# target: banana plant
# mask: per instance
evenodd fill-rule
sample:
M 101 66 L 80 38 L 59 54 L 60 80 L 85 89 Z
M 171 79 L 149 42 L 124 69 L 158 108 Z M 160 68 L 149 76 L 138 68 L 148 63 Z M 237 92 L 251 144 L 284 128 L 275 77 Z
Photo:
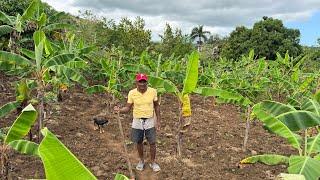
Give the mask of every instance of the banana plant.
M 201 96 L 208 97 L 216 97 L 215 101 L 218 103 L 223 103 L 234 104 L 239 106 L 244 109 L 246 109 L 246 127 L 243 145 L 243 149 L 245 152 L 247 145 L 248 137 L 249 137 L 250 117 L 252 102 L 249 98 L 245 97 L 240 94 L 236 92 L 209 87 L 198 87 L 198 88 L 194 90 L 194 92 L 201 95 Z
M 54 73 L 58 77 L 60 77 L 67 80 L 74 81 L 86 87 L 88 84 L 84 77 L 73 68 L 70 68 L 68 64 L 79 61 L 79 58 L 72 54 L 61 54 L 51 57 L 50 56 L 46 58 L 43 55 L 44 50 L 47 45 L 48 40 L 45 35 L 43 31 L 40 30 L 35 32 L 33 36 L 35 47 L 34 55 L 34 59 L 29 59 L 22 56 L 16 54 L 3 51 L 0 51 L 0 61 L 3 61 L 14 64 L 24 70 L 26 75 L 32 79 L 35 79 L 37 86 L 37 98 L 39 101 L 39 114 L 40 112 L 39 121 L 39 137 L 41 136 L 40 129 L 42 129 L 43 111 L 43 100 L 45 88 L 50 82 L 48 82 L 51 76 L 50 74 Z
M 275 154 L 267 154 L 252 156 L 242 160 L 241 163 L 253 163 L 260 162 L 269 165 L 274 165 L 283 163 L 288 165 L 288 172 L 291 174 L 299 174 L 304 175 L 307 180 L 317 180 L 320 176 L 320 154 L 320 133 L 313 136 L 310 132 L 310 128 L 320 125 L 320 105 L 315 99 L 306 99 L 300 103 L 302 105 L 297 109 L 292 106 L 273 101 L 264 101 L 253 106 L 253 114 L 261 121 L 262 121 L 269 131 L 286 139 L 291 146 L 298 151 L 297 155 L 290 155 L 289 157 Z M 304 136 L 300 136 L 297 132 L 304 131 Z
M 21 153 L 34 156 L 39 158 L 43 161 L 46 177 L 46 178 L 51 179 L 71 179 L 75 178 L 86 179 L 96 179 L 92 173 L 59 141 L 56 136 L 52 133 L 46 128 L 42 129 L 41 131 L 44 137 L 40 144 L 25 140 L 22 139 L 29 131 L 31 127 L 35 122 L 37 117 L 37 113 L 31 104 L 22 110 L 22 112 L 10 128 L 8 132 L 5 136 L 4 141 L 2 146 L 1 161 L 8 161 L 7 152 L 9 147 L 14 149 Z M 3 177 L 7 176 L 8 171 L 3 169 Z M 3 165 L 7 164 L 7 162 L 2 162 Z
M 168 79 L 164 79 L 157 77 L 150 76 L 149 81 L 150 85 L 158 89 L 160 89 L 166 93 L 170 93 L 174 94 L 177 98 L 179 102 L 179 125 L 177 135 L 177 152 L 179 157 L 181 157 L 182 139 L 183 128 L 188 125 L 189 122 L 185 122 L 185 118 L 190 117 L 191 115 L 191 109 L 189 95 L 193 92 L 197 85 L 198 77 L 199 56 L 198 52 L 192 52 L 188 57 L 188 62 L 182 91 L 180 91 L 176 85 Z

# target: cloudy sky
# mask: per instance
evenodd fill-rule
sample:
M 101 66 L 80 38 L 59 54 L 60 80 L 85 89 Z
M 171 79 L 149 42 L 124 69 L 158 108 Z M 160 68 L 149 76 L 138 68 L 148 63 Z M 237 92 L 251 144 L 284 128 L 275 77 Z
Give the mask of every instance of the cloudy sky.
M 226 36 L 237 26 L 243 25 L 251 28 L 253 24 L 264 16 L 267 16 L 281 19 L 287 27 L 300 29 L 301 35 L 301 43 L 305 45 L 316 45 L 317 38 L 320 38 L 320 0 L 237 0 L 145 0 L 123 0 L 119 1 L 105 0 L 42 0 L 57 9 L 55 10 L 68 12 L 74 15 L 79 15 L 79 10 L 90 10 L 98 16 L 103 16 L 110 19 L 114 19 L 117 23 L 122 17 L 126 17 L 133 19 L 138 16 L 142 17 L 146 23 L 146 28 L 152 30 L 152 40 L 159 40 L 158 34 L 162 34 L 166 23 L 168 23 L 174 27 L 180 28 L 185 34 L 190 33 L 192 28 L 198 25 L 204 25 L 204 29 L 209 31 L 214 34 L 218 34 L 222 36 Z

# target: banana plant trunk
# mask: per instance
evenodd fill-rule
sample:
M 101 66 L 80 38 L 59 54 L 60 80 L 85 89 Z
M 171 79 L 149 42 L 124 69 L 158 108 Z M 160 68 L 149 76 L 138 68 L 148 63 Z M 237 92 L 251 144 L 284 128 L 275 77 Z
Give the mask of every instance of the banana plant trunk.
M 41 82 L 42 81 L 38 82 L 39 87 L 38 91 L 37 98 L 39 101 L 39 111 L 38 128 L 38 140 L 39 144 L 41 142 L 41 138 L 42 134 L 41 133 L 41 129 L 43 128 L 44 112 L 44 91 L 43 86 Z
M 249 135 L 250 123 L 250 116 L 252 109 L 250 106 L 248 106 L 246 112 L 246 126 L 244 140 L 243 147 L 243 151 L 246 151 L 247 147 L 247 143 Z
M 1 148 L 0 151 L 1 152 L 0 159 L 1 157 L 0 162 L 0 166 L 1 170 L 0 174 L 3 179 L 10 179 L 9 169 L 10 167 L 8 156 L 8 149 L 6 145 L 4 143 L 0 148 Z
M 179 102 L 179 126 L 176 138 L 177 138 L 177 151 L 178 157 L 181 157 L 182 141 L 182 135 L 181 131 L 183 126 L 182 109 L 182 105 L 180 101 Z

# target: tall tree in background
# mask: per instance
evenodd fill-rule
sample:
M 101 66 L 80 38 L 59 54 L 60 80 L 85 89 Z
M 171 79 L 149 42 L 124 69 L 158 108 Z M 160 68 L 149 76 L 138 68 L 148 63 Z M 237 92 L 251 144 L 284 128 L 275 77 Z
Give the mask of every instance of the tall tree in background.
M 194 40 L 198 38 L 197 44 L 198 48 L 199 53 L 201 51 L 201 47 L 204 42 L 208 40 L 207 35 L 211 33 L 208 31 L 204 31 L 203 29 L 203 25 L 199 25 L 198 27 L 194 27 L 192 30 L 190 37 L 191 37 L 191 40 Z M 203 41 L 202 42 L 202 37 L 205 40 Z
M 186 54 L 190 53 L 193 49 L 192 44 L 189 39 L 187 35 L 183 35 L 180 29 L 176 28 L 174 31 L 172 28 L 169 24 L 166 24 L 163 35 L 159 35 L 161 39 L 161 43 L 160 43 L 156 45 L 156 49 L 159 53 L 163 54 L 164 57 L 170 57 L 173 53 L 174 55 L 183 57 Z
M 263 17 L 263 19 L 255 23 L 252 29 L 249 29 L 245 27 L 238 27 L 232 32 L 231 32 L 230 36 L 224 45 L 222 52 L 223 56 L 232 59 L 237 59 L 242 55 L 248 53 L 250 49 L 254 49 L 257 54 L 258 58 L 262 57 L 266 57 L 268 59 L 276 59 L 276 53 L 285 54 L 287 50 L 291 56 L 297 56 L 302 53 L 302 48 L 299 44 L 300 39 L 300 31 L 296 29 L 285 28 L 281 20 L 271 18 L 267 17 Z

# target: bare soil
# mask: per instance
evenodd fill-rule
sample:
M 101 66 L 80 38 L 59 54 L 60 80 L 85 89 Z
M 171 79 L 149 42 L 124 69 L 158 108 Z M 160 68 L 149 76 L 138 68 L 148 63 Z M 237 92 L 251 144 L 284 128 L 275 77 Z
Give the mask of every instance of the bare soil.
M 248 148 L 246 152 L 241 151 L 245 128 L 245 121 L 238 107 L 231 105 L 214 105 L 214 98 L 205 98 L 193 95 L 191 99 L 193 113 L 191 126 L 183 136 L 183 149 L 181 158 L 176 157 L 176 141 L 175 137 L 178 124 L 178 108 L 177 99 L 170 95 L 166 95 L 161 99 L 162 129 L 157 134 L 157 161 L 161 168 L 161 172 L 155 173 L 148 167 L 142 172 L 135 171 L 136 178 L 144 180 L 165 179 L 224 179 L 228 180 L 247 179 L 272 179 L 281 172 L 286 172 L 286 165 L 270 166 L 259 164 L 239 166 L 239 162 L 247 156 L 266 153 L 276 153 L 284 155 L 295 153 L 284 140 L 266 132 L 260 122 L 252 122 L 249 134 Z M 117 117 L 106 104 L 111 98 L 108 94 L 88 95 L 78 89 L 67 93 L 63 102 L 53 103 L 47 106 L 47 116 L 45 120 L 45 126 L 57 136 L 91 171 L 99 179 L 113 179 L 116 173 L 129 174 L 117 121 Z M 10 173 L 13 179 L 26 178 L 45 178 L 43 167 L 40 159 L 13 152 L 10 157 L 11 169 Z M 0 77 L 1 81 L 0 92 L 0 106 L 15 99 L 14 87 L 12 83 L 13 79 L 2 74 Z M 138 159 L 134 144 L 130 143 L 130 127 L 132 118 L 130 114 L 121 115 L 121 120 L 126 136 L 130 159 L 134 167 Z M 94 130 L 92 118 L 98 116 L 109 119 L 109 124 L 104 128 L 105 132 L 101 134 Z M 11 126 L 17 115 L 13 113 L 0 120 L 0 127 Z M 147 163 L 149 160 L 149 148 L 146 144 L 145 152 Z M 126 100 L 122 100 L 120 104 L 124 105 Z

